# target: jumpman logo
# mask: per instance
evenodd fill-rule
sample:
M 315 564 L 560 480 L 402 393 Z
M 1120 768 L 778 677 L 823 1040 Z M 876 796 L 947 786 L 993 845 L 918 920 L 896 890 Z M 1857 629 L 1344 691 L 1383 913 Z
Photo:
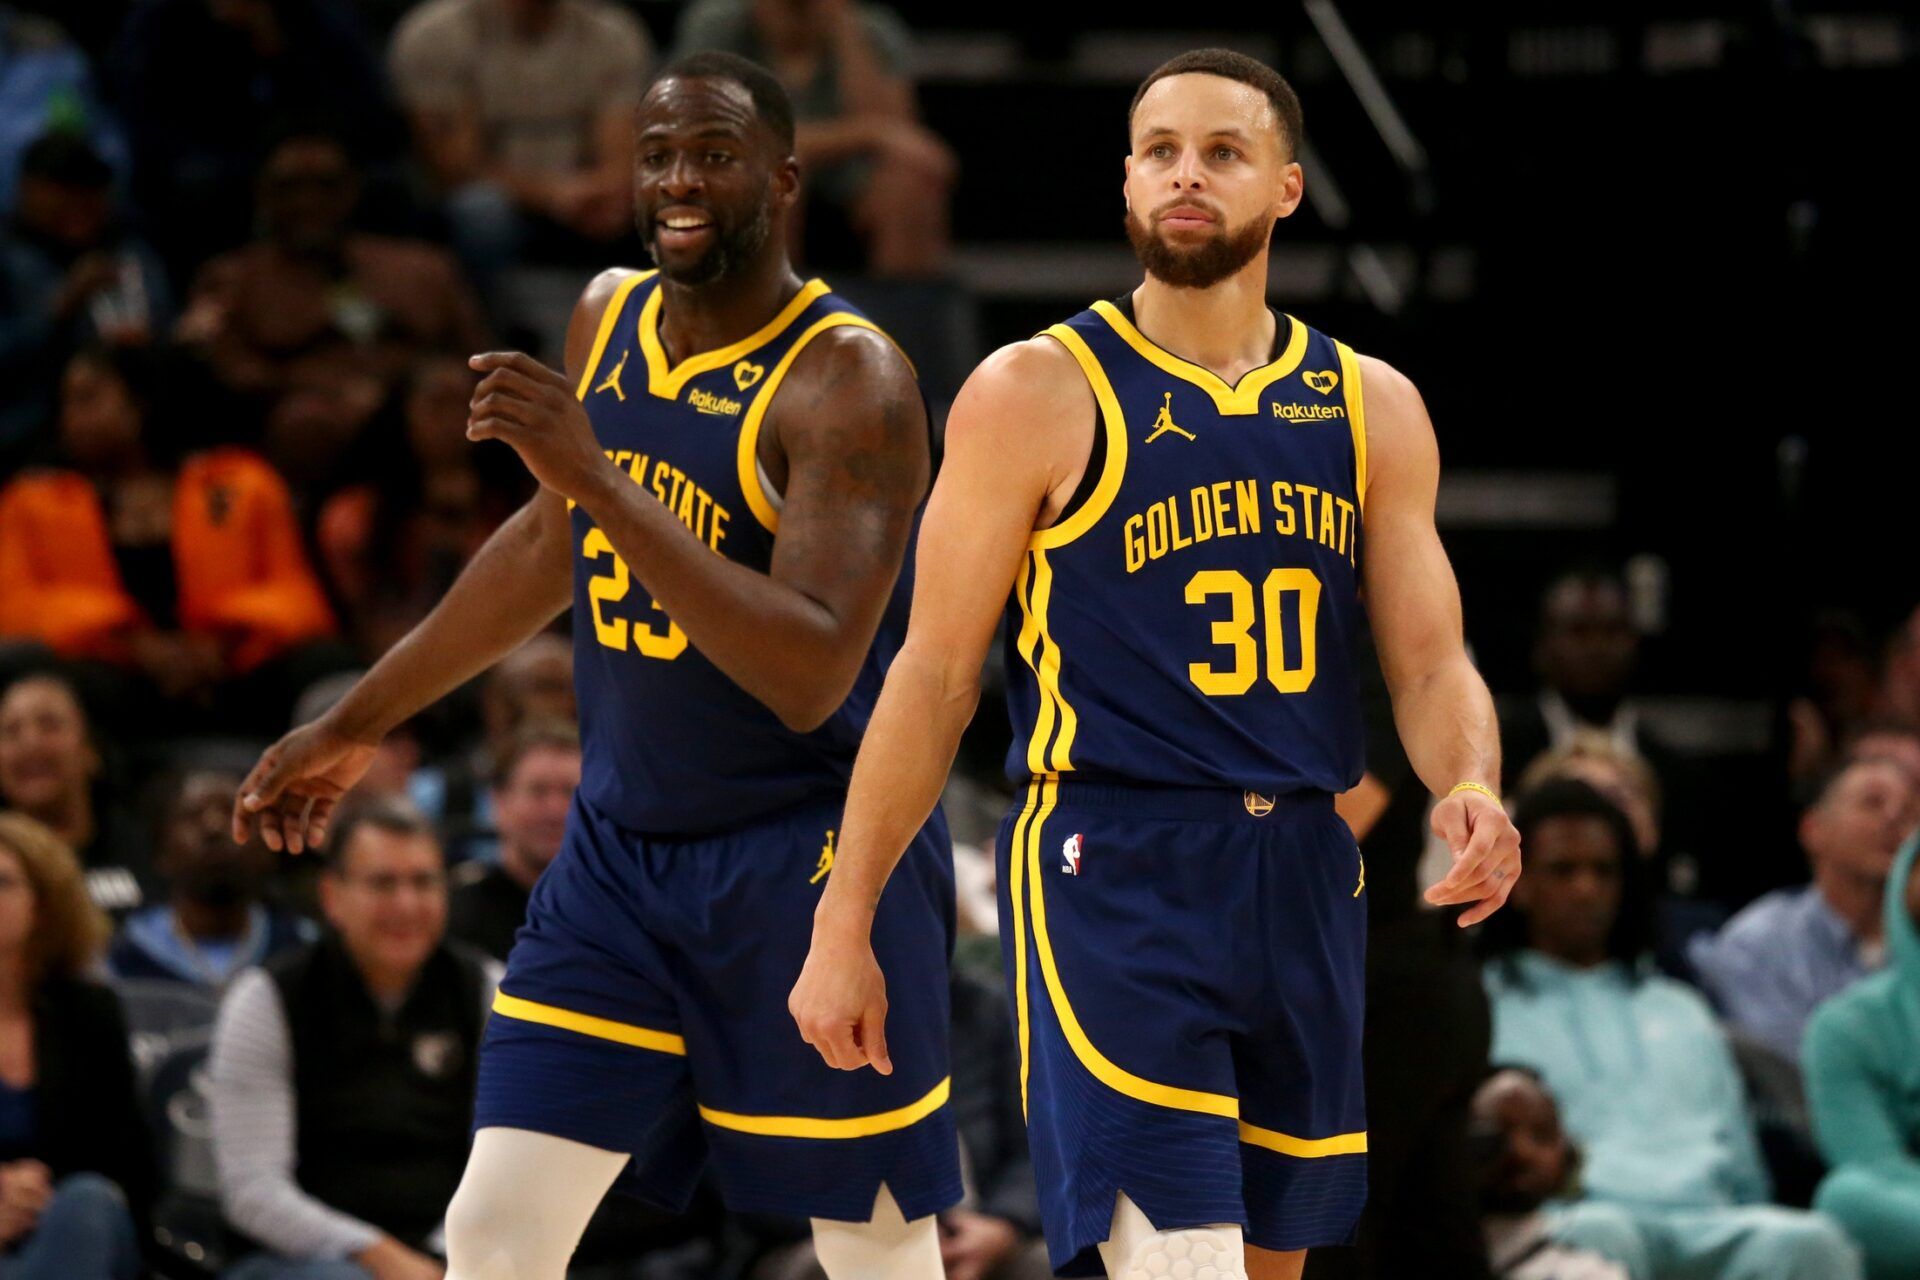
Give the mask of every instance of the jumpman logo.
M 1191 441 L 1198 439 L 1195 435 L 1173 422 L 1170 409 L 1171 391 L 1164 393 L 1162 408 L 1154 422 L 1152 431 L 1143 443 L 1151 443 L 1161 435 L 1171 431 Z
M 620 401 L 624 402 L 625 396 L 620 383 L 620 376 L 632 348 L 630 348 L 623 352 L 619 361 L 598 386 L 594 388 L 595 393 L 606 390 L 612 389 Z
M 825 841 L 819 853 L 819 860 L 815 874 L 809 879 L 809 884 L 817 884 L 831 872 L 835 855 L 835 832 L 829 829 L 826 833 Z

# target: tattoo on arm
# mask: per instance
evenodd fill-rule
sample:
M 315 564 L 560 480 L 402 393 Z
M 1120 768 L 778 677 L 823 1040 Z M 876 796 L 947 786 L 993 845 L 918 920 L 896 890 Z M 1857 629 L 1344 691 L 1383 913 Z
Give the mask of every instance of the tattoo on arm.
M 776 557 L 806 566 L 811 586 L 830 590 L 870 579 L 878 569 L 891 577 L 904 554 L 910 521 L 926 490 L 929 466 L 926 414 L 918 389 L 904 369 L 888 368 L 876 378 L 875 359 L 841 355 L 778 410 L 789 423 L 804 424 L 806 447 L 791 469 L 788 486 L 792 497 L 806 505 L 805 521 L 783 522 Z

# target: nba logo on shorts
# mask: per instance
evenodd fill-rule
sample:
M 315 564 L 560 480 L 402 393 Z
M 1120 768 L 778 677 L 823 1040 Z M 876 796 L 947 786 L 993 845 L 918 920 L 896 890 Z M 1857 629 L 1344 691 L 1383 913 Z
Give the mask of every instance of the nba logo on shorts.
M 1077 876 L 1082 855 L 1082 835 L 1077 833 L 1070 836 L 1063 842 L 1062 853 L 1065 860 L 1061 869 L 1068 874 Z

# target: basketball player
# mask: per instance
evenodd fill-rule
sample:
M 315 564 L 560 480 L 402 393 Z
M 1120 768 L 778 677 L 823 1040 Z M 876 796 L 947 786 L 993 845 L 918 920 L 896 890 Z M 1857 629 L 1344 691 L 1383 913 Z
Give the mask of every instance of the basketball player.
M 948 1108 L 946 970 L 953 911 L 950 854 L 941 818 L 927 814 L 877 915 L 876 948 L 929 997 L 896 1020 L 894 1070 L 854 1077 L 830 1070 L 798 1037 L 783 1002 L 808 946 L 808 917 L 830 871 L 854 748 L 904 627 L 903 560 L 930 472 L 927 415 L 908 362 L 868 319 L 788 264 L 785 225 L 799 197 L 791 105 L 771 75 L 730 54 L 696 54 L 665 69 L 639 105 L 634 207 L 658 270 L 604 272 L 588 286 L 571 319 L 564 376 L 517 352 L 478 355 L 468 436 L 510 444 L 543 487 L 476 556 L 436 610 L 369 672 L 337 709 L 268 750 L 237 798 L 235 835 L 257 825 L 272 845 L 297 851 L 321 840 L 334 800 L 360 776 L 382 734 L 522 643 L 571 600 L 585 762 L 562 852 L 535 888 L 482 1043 L 472 1156 L 447 1218 L 451 1280 L 558 1280 L 596 1204 L 613 1185 L 673 1211 L 684 1207 L 708 1158 L 734 1210 L 809 1215 L 830 1277 L 940 1277 L 936 1213 L 960 1197 L 955 1130 Z
M 911 630 L 886 682 L 857 763 L 836 867 L 816 914 L 812 953 L 789 1001 L 802 1034 L 839 1068 L 887 1065 L 892 1034 L 930 994 L 868 943 L 890 869 L 931 809 L 976 699 L 980 665 L 1004 609 L 1015 740 L 1007 763 L 1022 799 L 999 833 L 1001 914 L 1037 1178 L 1052 1259 L 1067 1275 L 1296 1277 L 1308 1247 L 1348 1240 L 1364 1200 L 1366 1143 L 1361 1070 L 1365 867 L 1332 799 L 1362 777 L 1362 733 L 1353 657 L 1363 589 L 1409 757 L 1440 800 L 1432 820 L 1456 859 L 1429 902 L 1471 905 L 1460 923 L 1481 921 L 1504 902 L 1519 870 L 1518 839 L 1491 789 L 1500 775 L 1494 709 L 1463 648 L 1458 590 L 1434 527 L 1437 446 L 1419 395 L 1402 375 L 1265 306 L 1270 231 L 1301 202 L 1298 99 L 1275 71 L 1237 54 L 1211 49 L 1177 57 L 1147 78 L 1131 110 L 1126 225 L 1147 277 L 1136 290 L 993 355 L 970 379 L 951 414 L 945 462 L 923 524 Z

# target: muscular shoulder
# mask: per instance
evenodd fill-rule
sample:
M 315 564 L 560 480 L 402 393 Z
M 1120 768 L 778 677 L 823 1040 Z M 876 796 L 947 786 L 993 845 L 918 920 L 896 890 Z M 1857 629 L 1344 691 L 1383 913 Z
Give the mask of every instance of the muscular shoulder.
M 1369 499 L 1384 493 L 1390 501 L 1402 496 L 1415 505 L 1429 511 L 1440 465 L 1436 437 L 1422 396 L 1412 380 L 1391 365 L 1375 357 L 1356 355 L 1365 424 Z
M 954 417 L 963 430 L 1026 440 L 1061 434 L 1055 427 L 1068 422 L 1091 421 L 1096 406 L 1091 386 L 1074 356 L 1059 341 L 1042 336 L 1002 347 L 988 356 L 967 380 L 955 404 Z
M 593 278 L 582 292 L 570 319 L 565 346 L 566 370 L 570 376 L 578 376 L 590 355 L 605 310 L 622 285 L 628 280 L 644 273 L 634 268 L 614 267 L 602 271 Z
M 1098 411 L 1091 385 L 1073 354 L 1054 338 L 1039 336 L 1003 347 L 990 354 L 966 381 L 948 418 L 947 439 L 948 454 L 966 448 L 994 456 L 1010 475 L 1019 470 L 1038 478 L 1042 489 L 1051 489 L 1080 472 L 1088 455 Z
M 1390 439 L 1397 434 L 1423 430 L 1430 434 L 1431 428 L 1423 398 L 1413 381 L 1395 367 L 1377 357 L 1356 355 L 1363 393 L 1366 418 L 1370 439 Z
M 1062 407 L 1082 402 L 1092 405 L 1092 391 L 1074 355 L 1057 339 L 1042 335 L 1002 347 L 988 356 L 969 379 L 964 392 L 996 398 L 1016 397 L 1047 407 Z
M 885 334 L 861 324 L 841 324 L 825 329 L 814 336 L 796 357 L 787 379 L 790 385 L 809 388 L 809 394 L 846 389 L 856 394 L 862 391 L 883 396 L 906 394 L 918 397 L 917 381 L 908 359 Z
M 791 456 L 815 445 L 856 452 L 869 449 L 926 455 L 927 423 L 925 407 L 912 366 L 886 335 L 861 325 L 843 324 L 820 331 L 796 356 L 769 411 L 768 420 L 780 450 Z

